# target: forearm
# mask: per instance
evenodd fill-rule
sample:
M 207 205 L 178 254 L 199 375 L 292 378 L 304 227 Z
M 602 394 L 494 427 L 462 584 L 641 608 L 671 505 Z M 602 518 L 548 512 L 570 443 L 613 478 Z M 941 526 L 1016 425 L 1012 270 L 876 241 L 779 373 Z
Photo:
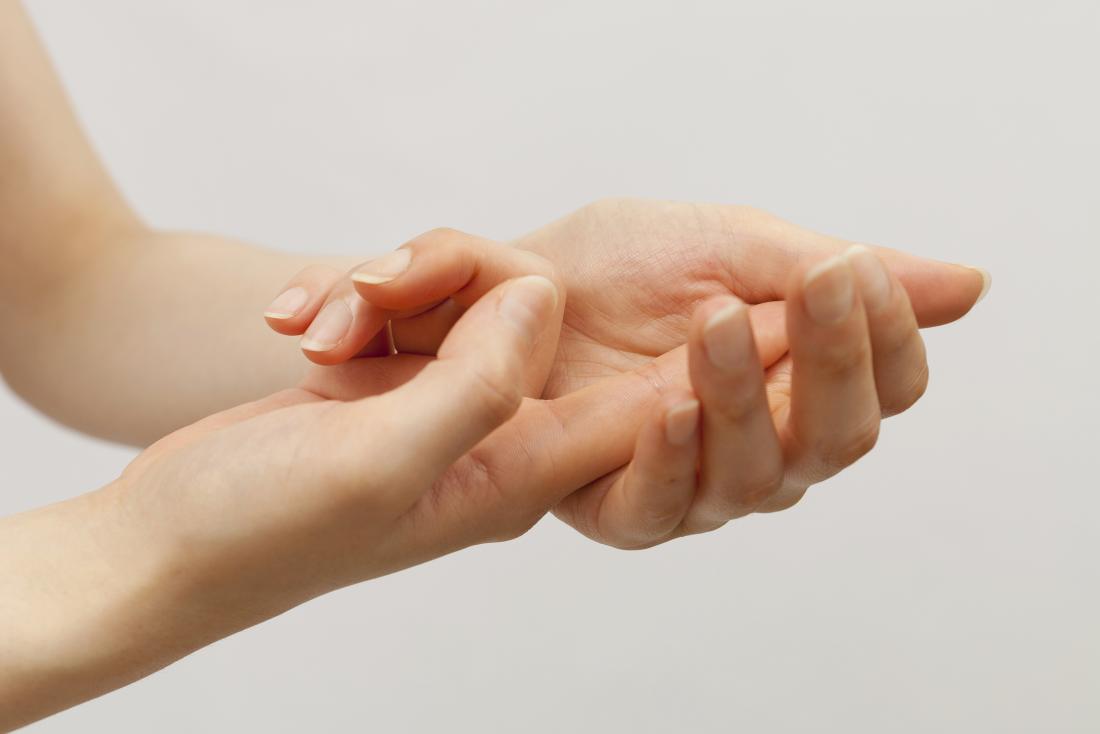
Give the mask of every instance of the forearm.
M 264 324 L 261 312 L 287 279 L 307 263 L 306 259 L 208 235 L 167 233 L 138 229 L 101 240 L 77 270 L 58 274 L 58 286 L 30 291 L 21 298 L 6 297 L 0 324 L 0 368 L 11 387 L 42 411 L 84 432 L 142 445 L 206 415 L 294 384 L 308 364 L 290 342 L 271 333 Z M 347 258 L 315 258 L 340 267 L 351 265 Z
M 211 627 L 211 618 L 193 612 L 182 569 L 154 543 L 140 537 L 118 511 L 110 488 L 37 510 L 0 520 L 0 732 L 15 728 L 127 684 L 224 635 Z
M 306 363 L 292 347 L 263 329 L 262 308 L 304 263 L 298 258 L 210 236 L 166 234 L 148 229 L 124 201 L 82 133 L 55 74 L 18 1 L 0 0 L 0 261 L 0 374 L 25 398 L 55 418 L 87 432 L 140 445 L 211 412 L 292 384 Z M 340 267 L 351 263 L 333 258 Z

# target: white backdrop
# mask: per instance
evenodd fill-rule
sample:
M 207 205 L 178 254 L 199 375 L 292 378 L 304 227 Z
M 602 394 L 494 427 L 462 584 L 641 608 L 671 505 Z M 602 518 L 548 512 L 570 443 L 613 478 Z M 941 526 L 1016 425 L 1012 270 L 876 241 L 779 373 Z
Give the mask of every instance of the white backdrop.
M 755 204 L 818 230 L 990 268 L 996 278 L 992 294 L 964 322 L 928 333 L 933 379 L 928 396 L 907 415 L 887 422 L 877 451 L 787 513 L 738 521 L 719 532 L 632 554 L 596 546 L 549 518 L 516 543 L 482 547 L 324 598 L 211 647 L 144 681 L 31 728 L 38 732 L 195 731 L 1094 732 L 1100 729 L 1100 550 L 1096 469 L 1100 214 L 1097 81 L 1100 16 L 1095 2 L 603 2 L 459 2 L 31 0 L 30 5 L 90 133 L 132 202 L 156 225 L 221 231 L 284 249 L 371 255 L 438 224 L 508 239 L 602 195 L 633 195 Z M 7 392 L 1 394 L 0 513 L 20 510 L 96 487 L 117 473 L 133 452 L 73 435 L 31 412 Z

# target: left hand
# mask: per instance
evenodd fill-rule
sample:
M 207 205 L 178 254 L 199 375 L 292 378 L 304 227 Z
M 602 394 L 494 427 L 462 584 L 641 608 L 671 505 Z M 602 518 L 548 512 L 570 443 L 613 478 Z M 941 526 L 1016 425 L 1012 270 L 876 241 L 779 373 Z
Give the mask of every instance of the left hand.
M 691 338 L 691 385 L 702 403 L 703 427 L 677 450 L 659 438 L 668 418 L 687 427 L 693 398 L 685 383 L 666 391 L 665 401 L 642 429 L 630 472 L 618 471 L 568 497 L 554 511 L 588 536 L 617 546 L 638 547 L 713 528 L 748 512 L 782 509 L 796 502 L 809 487 L 854 462 L 874 444 L 880 416 L 901 412 L 919 398 L 927 382 L 927 368 L 917 326 L 944 323 L 965 314 L 985 288 L 984 275 L 974 269 L 926 260 L 882 248 L 857 248 L 828 268 L 829 277 L 847 279 L 852 306 L 838 324 L 822 324 L 808 318 L 804 295 L 824 272 L 807 273 L 808 266 L 844 252 L 851 244 L 812 233 L 751 209 L 627 200 L 595 204 L 516 243 L 552 258 L 569 294 L 561 340 L 544 396 L 563 395 L 609 375 L 639 368 Z M 444 299 L 422 298 L 423 285 L 461 261 L 464 273 L 477 272 L 488 243 L 450 230 L 437 230 L 362 268 L 356 283 L 334 272 L 327 275 L 339 297 L 356 292 L 378 309 L 408 316 L 391 324 L 397 350 L 430 353 L 462 308 Z M 708 360 L 707 334 L 733 345 L 740 358 L 734 371 Z M 363 346 L 363 336 L 341 345 L 345 359 Z M 326 299 L 324 288 L 311 293 L 312 312 Z M 298 333 L 309 325 L 310 313 L 301 313 Z M 464 252 L 460 258 L 439 258 L 439 251 Z M 759 304 L 748 309 L 735 308 L 741 300 Z

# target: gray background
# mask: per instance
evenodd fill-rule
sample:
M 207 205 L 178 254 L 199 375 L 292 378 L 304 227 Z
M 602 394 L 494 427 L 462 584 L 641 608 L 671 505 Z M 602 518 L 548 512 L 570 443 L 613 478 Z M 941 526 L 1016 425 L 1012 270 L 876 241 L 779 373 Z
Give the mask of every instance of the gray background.
M 1096 2 L 591 2 L 177 2 L 41 0 L 29 4 L 95 141 L 132 201 L 157 225 L 220 231 L 285 249 L 370 255 L 436 224 L 506 239 L 600 196 L 633 195 L 755 204 L 818 230 L 988 267 L 996 277 L 992 294 L 964 322 L 928 333 L 933 379 L 929 394 L 914 410 L 886 424 L 878 450 L 787 513 L 738 521 L 719 532 L 632 554 L 593 545 L 551 518 L 516 543 L 478 548 L 325 598 L 213 646 L 142 682 L 40 724 L 33 731 L 581 731 L 1094 732 L 1100 727 L 1100 656 L 1096 461 L 1098 265 L 1098 14 Z M 116 474 L 133 453 L 61 430 L 3 393 L 0 512 L 16 511 L 96 487 Z

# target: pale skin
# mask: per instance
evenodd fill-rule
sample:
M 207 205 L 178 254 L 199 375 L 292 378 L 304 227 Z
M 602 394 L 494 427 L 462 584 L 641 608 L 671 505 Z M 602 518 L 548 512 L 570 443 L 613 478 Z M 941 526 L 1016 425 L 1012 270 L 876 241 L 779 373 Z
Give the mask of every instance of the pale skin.
M 12 388 L 43 411 L 89 433 L 149 447 L 110 485 L 59 504 L 0 520 L 0 729 L 14 728 L 130 682 L 202 646 L 336 588 L 390 573 L 473 544 L 516 537 L 551 510 L 590 538 L 633 549 L 712 529 L 749 512 L 782 509 L 871 449 L 882 416 L 903 411 L 923 393 L 928 373 L 918 327 L 950 322 L 968 312 L 989 284 L 982 272 L 883 249 L 859 248 L 743 207 L 615 200 L 592 205 L 506 245 L 440 229 L 408 242 L 406 266 L 289 255 L 212 236 L 161 232 L 148 227 L 123 201 L 82 135 L 18 2 L 0 0 L 0 255 L 0 368 Z M 308 362 L 263 325 L 264 305 L 287 290 L 267 308 L 268 328 L 301 335 Z M 317 318 L 325 302 L 337 302 L 338 322 Z

